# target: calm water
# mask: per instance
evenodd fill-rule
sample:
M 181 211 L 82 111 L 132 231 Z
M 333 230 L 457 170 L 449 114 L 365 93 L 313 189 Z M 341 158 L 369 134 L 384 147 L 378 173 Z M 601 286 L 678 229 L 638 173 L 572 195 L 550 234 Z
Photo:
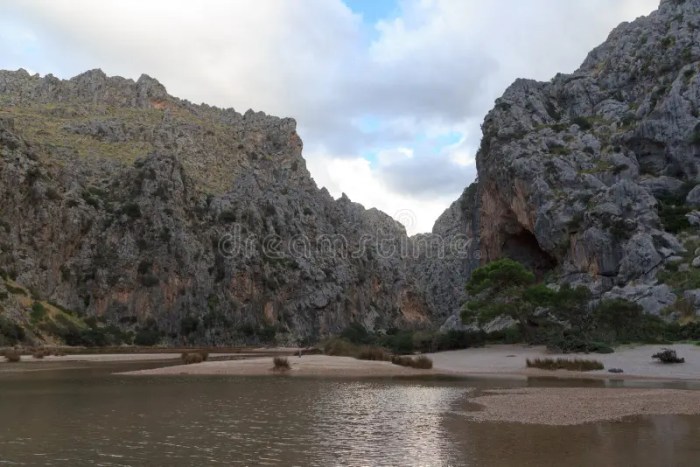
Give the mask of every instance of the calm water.
M 348 465 L 583 466 L 700 466 L 700 417 L 663 416 L 628 419 L 622 422 L 590 424 L 565 428 L 502 423 L 473 423 L 464 415 L 470 408 L 466 396 L 473 387 L 504 387 L 529 383 L 496 381 L 326 380 L 322 379 L 213 377 L 209 378 L 127 378 L 110 374 L 124 365 L 104 368 L 12 373 L 0 371 L 0 465 L 120 466 L 125 465 L 284 465 L 317 466 Z M 540 380 L 533 384 L 560 384 Z

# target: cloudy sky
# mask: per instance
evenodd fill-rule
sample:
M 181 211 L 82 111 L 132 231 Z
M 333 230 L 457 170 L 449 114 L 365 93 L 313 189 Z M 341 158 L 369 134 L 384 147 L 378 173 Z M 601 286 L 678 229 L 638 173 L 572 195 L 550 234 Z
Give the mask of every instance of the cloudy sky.
M 410 233 L 429 231 L 435 219 L 475 177 L 474 155 L 480 139 L 480 124 L 496 97 L 518 76 L 548 81 L 555 73 L 575 71 L 590 49 L 602 42 L 615 25 L 652 12 L 659 0 L 247 0 L 217 1 L 171 0 L 155 1 L 133 0 L 0 0 L 0 69 L 17 69 L 69 78 L 91 68 L 102 68 L 107 74 L 138 78 L 143 72 L 161 81 L 174 96 L 245 112 L 249 108 L 275 115 L 294 117 L 305 145 L 304 154 L 315 181 L 336 196 L 345 193 L 353 200 L 382 210 L 404 222 Z

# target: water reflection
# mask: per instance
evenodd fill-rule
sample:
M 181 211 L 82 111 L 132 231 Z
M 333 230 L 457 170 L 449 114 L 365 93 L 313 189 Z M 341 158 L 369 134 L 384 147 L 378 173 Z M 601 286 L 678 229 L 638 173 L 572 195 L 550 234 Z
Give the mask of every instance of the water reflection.
M 314 406 L 314 436 L 329 454 L 333 454 L 333 461 L 341 465 L 358 465 L 372 461 L 386 465 L 439 465 L 458 462 L 459 458 L 448 441 L 442 417 L 458 399 L 462 398 L 468 389 L 463 387 L 440 387 L 420 385 L 403 385 L 372 383 L 336 383 L 332 391 L 326 392 Z M 317 465 L 325 465 L 322 460 Z

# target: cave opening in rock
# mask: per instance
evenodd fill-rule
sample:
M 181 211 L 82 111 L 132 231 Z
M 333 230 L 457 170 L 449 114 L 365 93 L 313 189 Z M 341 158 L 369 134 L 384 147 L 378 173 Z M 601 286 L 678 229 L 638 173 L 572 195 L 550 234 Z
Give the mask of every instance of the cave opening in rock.
M 540 279 L 548 272 L 555 268 L 557 264 L 556 260 L 541 248 L 537 240 L 533 234 L 526 230 L 521 230 L 519 233 L 509 235 L 503 243 L 502 252 L 504 256 L 519 262 L 527 267 L 534 272 L 537 278 Z

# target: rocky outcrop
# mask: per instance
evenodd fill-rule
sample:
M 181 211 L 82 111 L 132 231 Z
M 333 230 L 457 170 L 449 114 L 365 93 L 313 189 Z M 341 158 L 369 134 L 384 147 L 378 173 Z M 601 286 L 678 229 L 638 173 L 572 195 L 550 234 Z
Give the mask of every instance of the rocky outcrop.
M 28 289 L 36 300 L 50 301 L 81 316 L 96 316 L 106 323 L 128 329 L 153 321 L 166 342 L 225 344 L 275 339 L 285 343 L 337 333 L 354 321 L 374 330 L 428 326 L 433 314 L 396 251 L 408 241 L 403 226 L 377 210 L 368 210 L 344 197 L 338 200 L 316 187 L 307 170 L 293 120 L 193 105 L 169 96 L 158 82 L 145 76 L 136 81 L 106 77 L 99 69 L 66 81 L 19 72 L 0 72 L 0 194 L 2 237 L 0 264 L 5 275 Z M 28 306 L 6 301 L 5 309 Z
M 581 67 L 571 75 L 559 74 L 547 83 L 521 79 L 512 84 L 484 120 L 482 143 L 477 155 L 479 199 L 458 214 L 463 217 L 479 216 L 479 229 L 474 233 L 480 245 L 482 263 L 506 256 L 524 262 L 541 276 L 554 281 L 586 285 L 600 296 L 620 296 L 640 302 L 650 312 L 658 313 L 675 302 L 678 292 L 658 283 L 659 274 L 670 261 L 675 271 L 679 260 L 686 263 L 693 259 L 684 245 L 698 241 L 696 222 L 690 207 L 697 205 L 700 174 L 700 0 L 665 0 L 652 15 L 617 27 L 606 42 L 591 52 Z M 458 229 L 462 220 L 452 220 L 451 225 Z M 446 218 L 458 219 L 449 209 Z
M 480 264 L 479 225 L 478 207 L 479 189 L 478 183 L 473 183 L 465 189 L 461 196 L 438 218 L 430 234 L 417 235 L 411 238 L 412 254 L 407 257 L 410 273 L 433 313 L 435 320 L 441 323 L 449 317 L 449 324 L 446 328 L 456 329 L 460 327 L 458 316 L 466 296 L 465 285 L 470 274 Z

